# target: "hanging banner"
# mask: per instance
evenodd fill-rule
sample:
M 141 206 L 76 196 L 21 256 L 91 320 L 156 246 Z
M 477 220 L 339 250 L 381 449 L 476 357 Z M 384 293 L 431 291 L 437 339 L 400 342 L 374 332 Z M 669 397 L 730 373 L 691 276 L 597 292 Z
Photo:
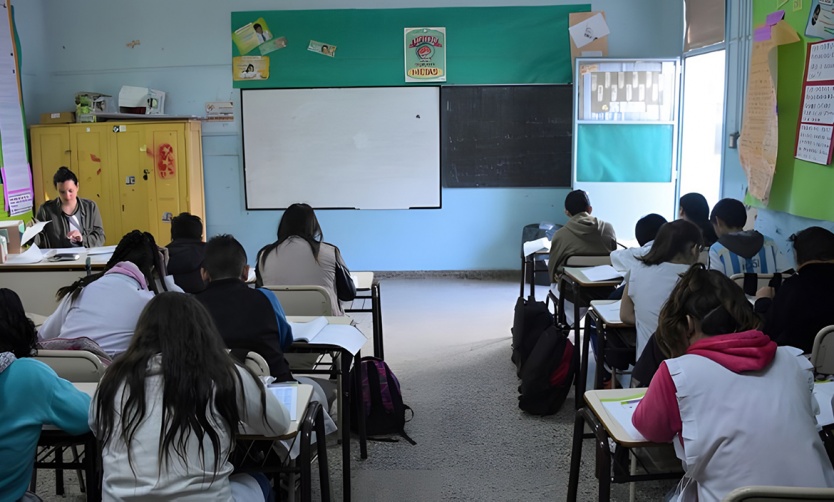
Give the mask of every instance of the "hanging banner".
M 405 66 L 405 82 L 446 82 L 446 29 L 442 27 L 434 27 L 432 28 L 405 28 L 404 32 Z

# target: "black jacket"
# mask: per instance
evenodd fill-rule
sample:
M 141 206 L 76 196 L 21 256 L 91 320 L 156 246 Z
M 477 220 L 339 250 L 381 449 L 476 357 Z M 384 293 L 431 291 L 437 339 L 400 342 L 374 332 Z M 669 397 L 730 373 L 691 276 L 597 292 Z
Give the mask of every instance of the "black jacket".
M 262 356 L 268 364 L 272 375 L 279 381 L 287 381 L 293 379 L 281 347 L 278 323 L 275 312 L 268 298 L 260 291 L 250 288 L 242 281 L 236 278 L 211 281 L 205 290 L 195 296 L 210 312 L 228 349 L 243 349 L 256 352 Z
M 834 270 L 834 264 L 829 263 L 807 264 L 796 274 L 785 280 L 773 299 L 759 299 L 756 303 L 756 310 L 765 314 L 764 332 L 780 345 L 790 345 L 801 349 L 806 353 L 811 353 L 815 336 L 822 327 L 834 324 Z
M 169 254 L 169 260 L 167 266 L 167 272 L 173 276 L 175 283 L 179 286 L 186 292 L 195 294 L 204 290 L 206 286 L 203 281 L 200 270 L 205 257 L 205 243 L 199 240 L 191 239 L 176 239 L 166 246 Z

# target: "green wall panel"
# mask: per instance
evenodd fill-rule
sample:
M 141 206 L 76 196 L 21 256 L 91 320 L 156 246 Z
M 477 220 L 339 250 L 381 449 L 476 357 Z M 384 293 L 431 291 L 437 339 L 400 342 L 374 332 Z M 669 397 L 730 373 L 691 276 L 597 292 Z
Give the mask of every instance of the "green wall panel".
M 673 125 L 655 124 L 622 124 L 614 125 L 580 124 L 577 131 L 576 172 L 577 181 L 584 182 L 670 182 L 674 132 Z
M 408 27 L 446 27 L 447 84 L 485 85 L 490 84 L 566 83 L 572 82 L 568 26 L 568 13 L 590 11 L 590 5 L 569 5 L 565 6 L 401 9 L 270 11 L 232 12 L 231 31 L 262 17 L 274 38 L 287 37 L 287 47 L 265 55 L 270 58 L 269 79 L 233 82 L 236 88 L 349 87 L 358 86 L 405 86 L 403 30 Z M 306 50 L 310 40 L 336 45 L 337 49 L 334 59 Z M 241 55 L 232 42 L 232 56 Z M 260 55 L 257 48 L 245 55 Z

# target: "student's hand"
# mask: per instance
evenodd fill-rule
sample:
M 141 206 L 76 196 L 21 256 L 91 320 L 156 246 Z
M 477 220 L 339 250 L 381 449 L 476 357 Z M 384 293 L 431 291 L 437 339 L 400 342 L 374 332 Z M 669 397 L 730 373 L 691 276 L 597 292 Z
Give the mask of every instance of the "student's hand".
M 768 286 L 766 286 L 761 288 L 757 291 L 755 295 L 757 299 L 762 298 L 773 298 L 775 295 L 775 288 Z
M 76 229 L 69 232 L 66 237 L 72 242 L 75 243 L 81 243 L 83 238 L 81 232 Z

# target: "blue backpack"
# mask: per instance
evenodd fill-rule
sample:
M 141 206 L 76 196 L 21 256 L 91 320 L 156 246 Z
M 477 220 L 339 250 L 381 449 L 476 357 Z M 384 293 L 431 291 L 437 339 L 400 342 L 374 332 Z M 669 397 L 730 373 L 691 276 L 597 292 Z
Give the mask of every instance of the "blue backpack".
M 373 436 L 397 434 L 413 445 L 417 444 L 404 432 L 404 425 L 413 418 L 414 413 L 412 409 L 403 403 L 399 381 L 384 361 L 378 358 L 368 356 L 362 358 L 358 369 L 360 373 L 359 379 L 361 390 L 361 399 L 351 399 L 351 428 L 358 433 L 358 413 L 363 413 L 365 420 L 365 427 L 368 438 L 374 440 L 396 442 L 398 439 L 378 438 Z M 355 366 L 351 373 L 351 382 L 355 381 L 357 368 Z M 406 420 L 406 410 L 411 411 L 411 416 Z

